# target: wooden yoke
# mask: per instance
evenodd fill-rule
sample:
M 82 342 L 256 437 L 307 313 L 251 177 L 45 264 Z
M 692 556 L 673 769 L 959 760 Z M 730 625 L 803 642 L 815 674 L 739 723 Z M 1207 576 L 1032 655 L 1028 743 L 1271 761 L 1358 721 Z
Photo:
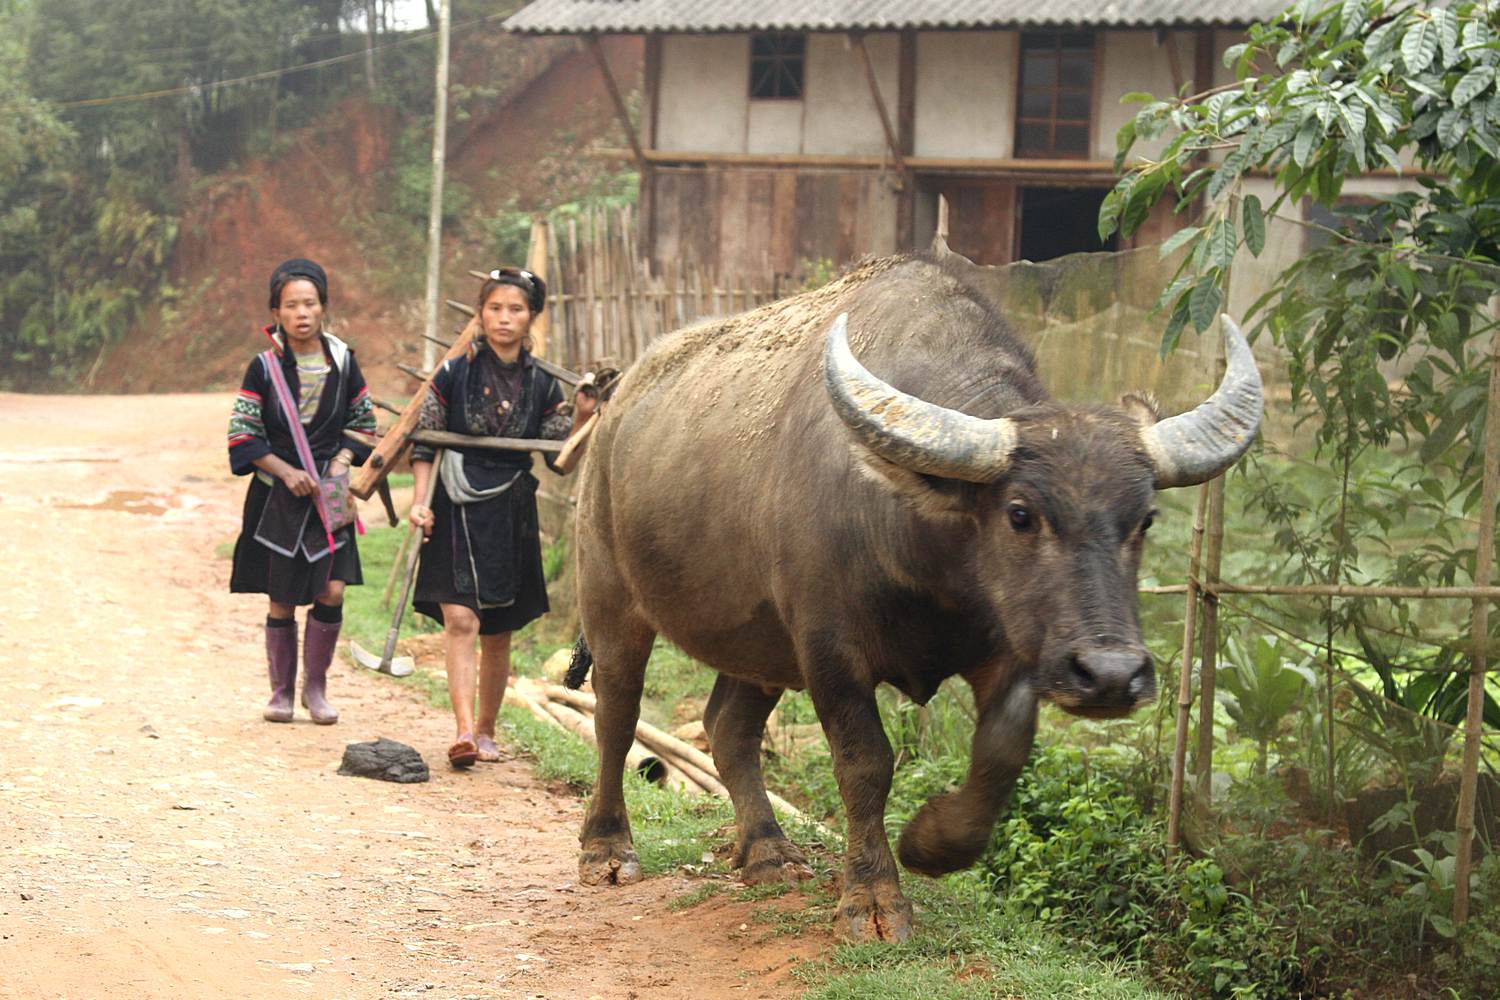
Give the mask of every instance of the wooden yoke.
M 368 499 L 383 482 L 405 454 L 411 442 L 411 434 L 416 429 L 423 402 L 429 390 L 436 368 L 422 383 L 393 426 L 386 432 L 364 464 L 360 466 L 351 480 L 351 492 L 361 499 Z M 466 352 L 473 338 L 480 333 L 477 318 L 471 320 L 443 357 L 445 362 Z

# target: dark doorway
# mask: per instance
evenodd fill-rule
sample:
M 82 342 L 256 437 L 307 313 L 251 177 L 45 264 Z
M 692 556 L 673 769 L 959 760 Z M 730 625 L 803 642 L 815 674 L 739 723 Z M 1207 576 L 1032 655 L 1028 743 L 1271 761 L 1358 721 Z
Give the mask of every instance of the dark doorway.
M 1034 187 L 1021 189 L 1018 196 L 1020 228 L 1017 244 L 1017 259 L 1038 262 L 1077 252 L 1112 251 L 1118 249 L 1118 234 L 1112 234 L 1109 240 L 1101 242 L 1098 235 L 1098 214 L 1107 189 L 1083 189 Z

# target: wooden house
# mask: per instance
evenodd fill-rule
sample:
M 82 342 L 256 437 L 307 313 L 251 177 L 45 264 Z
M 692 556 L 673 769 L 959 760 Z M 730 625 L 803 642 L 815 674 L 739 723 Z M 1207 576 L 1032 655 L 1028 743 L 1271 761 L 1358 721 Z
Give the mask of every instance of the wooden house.
M 1232 79 L 1221 58 L 1249 20 L 1276 15 L 1284 0 L 1053 0 L 1049 3 L 977 0 L 534 0 L 504 24 L 515 33 L 579 36 L 596 51 L 602 35 L 643 35 L 646 51 L 641 108 L 632 115 L 610 79 L 641 177 L 640 245 L 655 261 L 686 257 L 720 269 L 798 274 L 813 264 L 927 246 L 939 223 L 939 194 L 947 201 L 949 245 L 982 264 L 1047 259 L 1074 251 L 1108 249 L 1097 237 L 1097 208 L 1113 182 L 1117 131 L 1137 109 L 1120 101 L 1128 92 L 1195 93 Z M 1164 205 L 1131 242 L 1158 243 L 1178 223 Z

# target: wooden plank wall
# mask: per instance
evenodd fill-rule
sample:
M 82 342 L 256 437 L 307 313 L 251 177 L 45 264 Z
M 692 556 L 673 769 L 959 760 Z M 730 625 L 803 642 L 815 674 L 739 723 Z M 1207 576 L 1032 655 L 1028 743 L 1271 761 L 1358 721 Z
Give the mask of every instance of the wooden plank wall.
M 718 271 L 769 270 L 786 280 L 800 281 L 811 263 L 827 260 L 840 265 L 864 256 L 894 252 L 896 199 L 887 177 L 872 171 L 741 169 L 676 167 L 655 172 L 655 260 L 662 263 L 674 260 L 702 260 Z

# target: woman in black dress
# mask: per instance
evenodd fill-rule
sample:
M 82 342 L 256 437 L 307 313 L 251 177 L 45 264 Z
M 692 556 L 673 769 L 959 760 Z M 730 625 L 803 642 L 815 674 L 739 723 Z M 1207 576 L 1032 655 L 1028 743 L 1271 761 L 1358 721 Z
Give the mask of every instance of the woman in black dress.
M 542 565 L 530 452 L 452 448 L 444 452 L 440 469 L 433 471 L 435 449 L 415 446 L 412 453 L 415 499 L 409 516 L 426 534 L 415 588 L 414 609 L 443 623 L 449 692 L 456 720 L 456 739 L 448 754 L 456 768 L 500 759 L 493 736 L 509 673 L 511 633 L 549 610 Z M 577 393 L 572 419 L 562 413 L 562 384 L 535 363 L 525 345 L 532 321 L 545 307 L 546 289 L 540 278 L 520 268 L 493 270 L 481 288 L 477 320 L 482 332 L 468 353 L 445 362 L 434 378 L 417 426 L 477 436 L 562 440 L 592 414 L 595 404 L 590 394 Z M 431 509 L 420 503 L 433 474 L 441 475 Z M 479 638 L 476 717 L 475 637 Z
M 302 702 L 316 724 L 334 724 L 339 714 L 326 700 L 326 677 L 341 626 L 344 586 L 363 582 L 353 524 L 332 533 L 332 550 L 312 497 L 317 482 L 299 460 L 290 420 L 302 424 L 319 475 L 336 476 L 367 456 L 370 449 L 346 436 L 345 430 L 374 434 L 377 424 L 365 381 L 350 347 L 323 329 L 329 282 L 323 268 L 310 260 L 292 259 L 275 268 L 270 281 L 271 324 L 263 330 L 273 346 L 250 363 L 234 406 L 227 437 L 232 472 L 251 476 L 233 560 L 231 592 L 269 595 L 265 634 L 271 697 L 262 715 L 270 722 L 291 722 L 298 662 L 294 607 L 311 604 L 303 646 L 304 680 Z M 299 412 L 291 416 L 280 403 L 269 365 L 280 368 Z

